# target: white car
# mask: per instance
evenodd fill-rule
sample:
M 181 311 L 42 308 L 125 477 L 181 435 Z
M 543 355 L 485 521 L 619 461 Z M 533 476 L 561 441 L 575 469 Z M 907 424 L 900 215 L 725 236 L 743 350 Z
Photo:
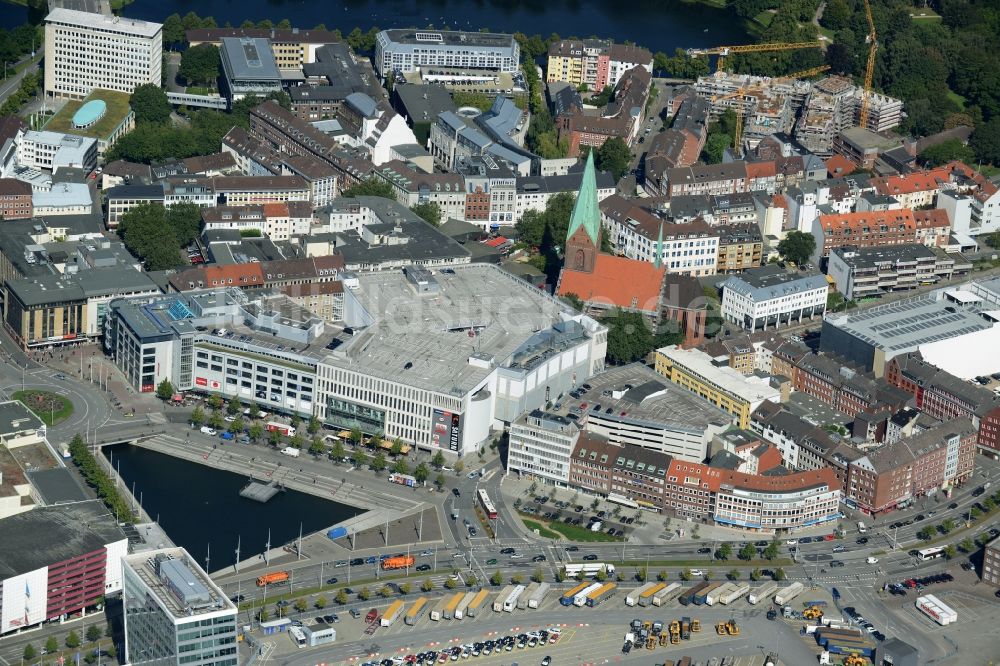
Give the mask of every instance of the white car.
M 798 544 L 798 540 L 796 539 L 790 539 L 786 541 L 786 545 L 793 546 Z
M 875 557 L 870 556 L 866 558 L 866 563 L 869 564 L 877 564 L 879 560 L 877 559 L 879 558 Z
M 701 577 L 705 575 L 705 571 L 698 569 L 691 569 L 690 572 L 691 576 L 696 577 Z

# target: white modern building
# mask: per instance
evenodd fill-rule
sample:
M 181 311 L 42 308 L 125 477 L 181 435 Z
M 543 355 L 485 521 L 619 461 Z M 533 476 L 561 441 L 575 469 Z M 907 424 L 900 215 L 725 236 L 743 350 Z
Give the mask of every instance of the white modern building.
M 724 319 L 752 332 L 772 325 L 776 327 L 808 317 L 825 314 L 829 288 L 824 276 L 787 272 L 776 265 L 759 269 L 749 270 L 738 276 L 731 277 L 722 284 L 721 314 Z
M 162 24 L 110 15 L 58 8 L 50 12 L 45 20 L 45 73 L 44 92 L 47 97 L 67 97 L 82 100 L 96 88 L 113 90 L 131 94 L 137 86 L 147 83 L 161 85 L 162 55 Z
M 49 131 L 25 131 L 17 141 L 17 162 L 18 166 L 55 172 L 64 167 L 79 168 L 90 172 L 96 167 L 98 154 L 97 139 Z
M 99 499 L 39 508 L 0 520 L 0 635 L 25 629 L 96 605 L 104 596 L 122 591 L 122 559 L 128 554 L 128 541 L 115 519 Z
M 237 632 L 237 607 L 183 548 L 166 548 L 127 555 L 122 561 L 124 623 L 126 662 L 133 665 L 178 666 L 185 664 L 201 664 L 215 666 L 234 666 L 238 663 Z
M 508 461 L 508 472 L 542 477 L 561 485 L 568 485 L 570 474 L 570 458 L 582 431 L 574 421 L 562 416 L 537 410 L 533 411 L 517 419 L 510 427 L 509 434 Z
M 512 73 L 519 71 L 520 47 L 513 35 L 492 33 L 403 29 L 382 30 L 376 37 L 374 65 L 379 76 L 384 79 L 396 72 L 410 72 L 425 67 L 472 69 Z

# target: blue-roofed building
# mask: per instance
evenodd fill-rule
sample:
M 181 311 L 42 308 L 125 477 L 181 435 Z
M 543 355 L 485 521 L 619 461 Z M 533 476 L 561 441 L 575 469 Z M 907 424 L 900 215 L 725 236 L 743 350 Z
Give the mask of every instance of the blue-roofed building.
M 721 313 L 724 319 L 752 332 L 770 326 L 778 327 L 807 317 L 811 319 L 825 314 L 829 288 L 826 277 L 820 274 L 804 274 L 797 271 L 789 272 L 775 264 L 761 268 L 746 271 L 742 274 L 731 277 L 722 283 Z
M 222 91 L 231 104 L 249 95 L 263 97 L 272 92 L 282 91 L 282 80 L 269 41 L 262 38 L 239 38 L 225 37 L 221 39 L 220 58 L 222 69 Z

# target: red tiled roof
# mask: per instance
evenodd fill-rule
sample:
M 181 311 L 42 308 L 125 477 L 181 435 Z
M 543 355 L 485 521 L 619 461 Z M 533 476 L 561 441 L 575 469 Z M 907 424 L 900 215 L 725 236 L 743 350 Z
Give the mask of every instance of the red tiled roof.
M 722 468 L 715 468 L 699 463 L 693 463 L 675 459 L 671 463 L 667 473 L 668 477 L 676 477 L 679 484 L 691 486 L 695 484 L 684 484 L 685 478 L 696 479 L 698 487 L 717 493 L 722 485 L 728 485 L 748 490 L 762 492 L 798 492 L 805 489 L 816 487 L 839 488 L 840 484 L 833 469 L 826 467 L 819 469 L 777 476 L 755 474 L 751 475 Z
M 858 167 L 852 161 L 841 155 L 834 155 L 825 162 L 829 177 L 834 177 L 845 176 L 855 171 Z
M 915 223 L 918 228 L 940 227 L 950 227 L 947 211 L 943 209 L 931 209 L 929 210 L 914 210 L 912 213 Z
M 950 181 L 951 167 L 943 166 L 931 170 L 913 173 L 901 176 L 890 176 L 882 178 L 875 178 L 871 181 L 879 194 L 889 196 L 939 190 L 942 184 Z
M 559 283 L 559 295 L 576 294 L 583 302 L 653 313 L 659 312 L 660 296 L 666 269 L 655 267 L 652 263 L 606 254 L 597 254 L 593 273 L 563 269 Z
M 484 241 L 483 240 L 483 244 L 495 248 L 499 247 L 510 241 L 506 238 L 499 235 L 498 237 Z
M 285 218 L 289 217 L 289 213 L 288 206 L 283 203 L 265 203 L 263 206 L 264 214 L 266 218 Z
M 775 177 L 777 174 L 777 169 L 774 161 L 764 161 L 760 162 L 747 162 L 746 166 L 747 178 L 750 179 L 770 177 Z
M 915 232 L 916 226 L 912 211 L 908 209 L 896 209 L 898 210 L 821 215 L 819 219 L 821 226 L 828 231 L 839 230 L 845 228 L 849 228 L 853 231 L 866 226 L 870 228 L 883 225 L 894 227 L 902 224 L 906 226 L 907 230 Z

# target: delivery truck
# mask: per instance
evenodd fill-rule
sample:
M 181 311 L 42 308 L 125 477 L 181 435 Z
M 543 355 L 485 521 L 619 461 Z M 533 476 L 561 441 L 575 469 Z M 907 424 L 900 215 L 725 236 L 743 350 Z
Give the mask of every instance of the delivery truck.
M 458 592 L 451 596 L 448 602 L 443 609 L 442 618 L 450 620 L 454 617 L 455 610 L 461 602 L 465 595 L 464 593 Z
M 516 585 L 514 588 L 508 598 L 504 601 L 503 608 L 503 612 L 512 612 L 517 606 L 518 599 L 524 592 L 526 588 L 524 585 Z
M 443 618 L 444 610 L 450 600 L 450 596 L 444 596 L 432 607 L 430 614 L 430 619 L 437 622 Z
M 652 601 L 653 605 L 658 607 L 664 605 L 679 596 L 683 589 L 682 583 L 677 582 L 673 582 L 658 591 L 652 596 Z
M 387 570 L 402 569 L 412 567 L 415 561 L 414 556 L 399 556 L 397 557 L 389 557 L 383 560 L 382 561 L 381 566 L 382 570 Z
M 466 615 L 469 617 L 474 617 L 486 606 L 486 602 L 489 595 L 489 590 L 483 589 L 478 591 L 475 597 L 466 610 Z
M 415 477 L 405 474 L 393 473 L 388 476 L 389 483 L 392 483 L 409 487 L 413 487 L 417 485 Z
M 566 578 L 575 578 L 582 573 L 585 576 L 593 576 L 600 572 L 604 573 L 609 577 L 613 577 L 615 573 L 615 566 L 610 563 L 583 562 L 585 563 L 572 563 L 565 565 L 564 572 Z
M 778 589 L 778 583 L 774 581 L 768 581 L 756 587 L 751 590 L 748 596 L 748 602 L 753 605 L 769 599 Z
M 514 588 L 514 585 L 508 585 L 502 589 L 495 599 L 492 606 L 494 612 L 502 612 L 505 601 L 510 595 Z
M 632 607 L 638 605 L 639 598 L 662 584 L 651 582 L 643 585 L 633 590 L 626 595 L 625 602 L 627 606 Z
M 283 583 L 289 581 L 289 573 L 286 571 L 278 571 L 276 572 L 268 573 L 261 576 L 256 579 L 256 583 L 258 587 L 263 587 L 269 585 Z
M 591 584 L 587 583 L 580 583 L 569 590 L 560 597 L 560 604 L 564 606 L 571 606 L 577 594 L 587 588 Z
M 297 448 L 289 446 L 282 449 L 280 452 L 285 455 L 292 457 L 296 457 L 296 458 L 300 456 L 300 450 Z
M 468 607 L 474 599 L 476 595 L 476 592 L 471 591 L 466 593 L 455 610 L 454 617 L 457 620 L 461 620 L 466 615 Z
M 609 598 L 615 593 L 617 587 L 616 583 L 606 583 L 590 593 L 587 597 L 585 602 L 588 607 L 596 607 Z
M 722 585 L 722 583 L 707 583 L 706 587 L 701 590 L 693 597 L 692 601 L 694 605 L 702 605 L 706 604 L 708 596 L 712 591 Z
M 590 584 L 574 597 L 573 606 L 582 607 L 586 604 L 587 599 L 591 593 L 603 586 L 603 584 L 598 582 Z
M 395 600 L 389 607 L 382 616 L 380 620 L 381 627 L 387 627 L 392 626 L 399 616 L 403 614 L 404 606 L 404 602 L 401 600 Z
M 725 594 L 720 594 L 718 598 L 719 603 L 726 605 L 733 603 L 747 594 L 750 590 L 750 584 L 743 582 L 733 582 L 730 590 Z
M 958 617 L 957 612 L 952 609 L 938 599 L 936 596 L 928 594 L 920 597 L 915 602 L 916 608 L 939 624 L 945 626 L 957 621 Z
M 785 605 L 801 593 L 805 588 L 801 582 L 793 582 L 788 586 L 778 591 L 774 597 L 774 601 L 777 605 L 781 606 Z
M 404 616 L 404 623 L 409 626 L 413 626 L 418 622 L 427 603 L 427 597 L 420 597 L 414 602 Z

